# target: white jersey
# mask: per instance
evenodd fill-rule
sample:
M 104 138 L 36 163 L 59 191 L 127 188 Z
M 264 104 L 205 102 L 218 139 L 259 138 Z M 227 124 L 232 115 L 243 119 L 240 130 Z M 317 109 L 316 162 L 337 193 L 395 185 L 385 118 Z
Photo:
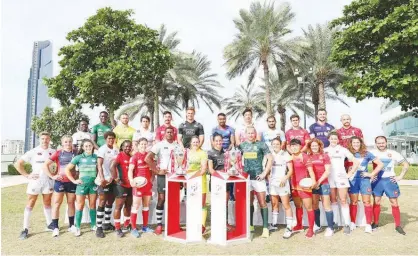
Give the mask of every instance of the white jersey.
M 385 178 L 389 177 L 396 176 L 395 171 L 395 166 L 407 160 L 402 156 L 402 155 L 397 152 L 393 150 L 388 149 L 384 151 L 376 150 L 378 149 L 374 149 L 370 151 L 371 153 L 382 161 L 384 165 L 381 176 L 381 178 Z M 380 172 L 378 176 L 380 177 Z
M 38 174 L 40 179 L 46 180 L 50 178 L 44 172 L 42 169 L 44 162 L 49 159 L 51 155 L 55 152 L 55 150 L 50 148 L 46 149 L 41 148 L 41 146 L 39 146 L 25 153 L 21 158 L 24 162 L 30 163 L 32 167 L 32 174 Z
M 244 142 L 245 140 L 246 142 L 246 128 L 250 126 L 254 127 L 255 128 L 256 128 L 254 123 L 248 125 L 246 124 L 242 124 L 238 126 L 235 130 L 235 134 L 239 134 L 238 135 L 240 139 L 240 143 Z
M 146 138 L 148 142 L 148 144 L 147 151 L 151 150 L 151 148 L 155 139 L 155 133 L 151 132 L 151 131 L 149 128 L 148 130 L 140 129 L 135 132 L 133 136 L 133 141 L 137 141 L 141 138 Z
M 97 154 L 98 157 L 103 159 L 103 163 L 102 165 L 104 178 L 107 180 L 111 177 L 111 168 L 110 168 L 112 163 L 118 154 L 118 152 L 116 149 L 110 148 L 105 144 L 106 145 L 101 146 L 98 151 Z
M 272 169 L 270 177 L 271 180 L 279 180 L 286 175 L 287 164 L 291 159 L 290 155 L 286 151 L 282 150 L 277 153 L 273 152 L 272 151 L 273 160 Z
M 76 145 L 77 145 L 77 150 L 80 150 L 81 148 L 81 144 L 84 139 L 88 139 L 93 140 L 93 137 L 91 133 L 87 132 L 78 131 L 72 135 L 73 144 Z
M 331 178 L 338 179 L 336 178 L 343 177 L 341 178 L 347 177 L 345 168 L 344 163 L 345 158 L 352 159 L 354 158 L 353 154 L 347 149 L 339 145 L 338 145 L 334 147 L 330 146 L 324 149 L 324 152 L 330 157 L 331 163 L 331 172 L 330 174 Z
M 153 152 L 158 158 L 158 165 L 160 169 L 167 170 L 171 171 L 171 152 L 174 150 L 182 150 L 181 146 L 176 142 L 174 140 L 171 144 L 166 140 L 164 140 L 159 142 L 152 146 L 151 152 Z
M 285 141 L 285 135 L 283 131 L 279 129 L 275 129 L 273 130 L 268 128 L 268 129 L 262 132 L 261 133 L 261 141 L 263 141 L 269 146 L 271 151 L 272 151 L 271 147 L 271 143 L 273 140 L 274 139 L 278 137 L 280 138 L 282 142 Z

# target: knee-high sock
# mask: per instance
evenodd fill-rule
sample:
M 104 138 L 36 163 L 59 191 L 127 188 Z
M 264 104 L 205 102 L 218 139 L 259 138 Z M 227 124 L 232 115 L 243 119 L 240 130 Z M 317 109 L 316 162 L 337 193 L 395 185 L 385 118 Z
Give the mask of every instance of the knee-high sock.
M 308 216 L 309 229 L 312 230 L 313 230 L 314 223 L 315 221 L 315 214 L 313 210 L 307 212 Z
M 26 207 L 24 211 L 23 229 L 29 229 L 29 222 L 30 216 L 32 212 L 32 208 L 30 207 Z
M 70 216 L 68 217 L 69 221 L 69 227 L 73 226 L 74 224 L 74 216 Z
M 316 226 L 320 227 L 321 226 L 320 221 L 320 209 L 316 209 L 315 211 L 314 209 L 315 221 Z
M 357 209 L 357 205 L 351 204 L 350 205 L 350 212 L 351 222 L 356 223 Z
M 120 230 L 121 228 L 120 219 L 114 219 L 115 228 L 116 230 Z
M 79 227 L 80 229 L 81 223 L 83 212 L 83 210 L 76 210 L 76 214 L 75 217 L 76 221 L 75 225 L 78 229 Z
M 325 212 L 327 221 L 328 227 L 332 229 L 333 228 L 334 220 L 333 222 L 334 216 L 333 211 L 327 211 Z
M 132 208 L 131 211 L 131 225 L 132 229 L 136 229 L 137 221 L 137 210 L 136 210 Z
M 47 225 L 51 224 L 52 221 L 51 206 L 46 206 L 45 208 L 45 205 L 43 209 Z
M 291 230 L 293 223 L 293 217 L 286 217 L 286 224 L 288 229 Z
M 366 219 L 366 223 L 370 225 L 372 221 L 373 211 L 373 209 L 371 205 L 366 206 L 366 204 L 364 207 Z
M 273 211 L 272 216 L 272 224 L 273 226 L 277 225 L 278 221 L 279 213 L 278 211 Z
M 302 220 L 303 214 L 303 210 L 300 206 L 300 208 L 296 207 L 296 217 L 297 225 L 295 226 L 300 227 L 302 227 Z
M 90 226 L 93 227 L 96 225 L 96 216 L 97 212 L 96 209 L 90 209 L 89 214 L 90 212 L 90 220 L 91 218 Z
M 377 224 L 379 223 L 379 219 L 381 210 L 381 208 L 380 204 L 376 204 L 376 202 L 373 206 L 373 221 L 376 225 Z
M 162 225 L 163 211 L 164 213 L 164 206 L 158 206 L 157 204 L 156 211 L 156 219 L 157 225 Z
M 334 218 L 333 222 L 335 223 L 339 223 L 338 222 L 336 219 L 338 215 L 339 217 L 338 211 L 339 211 L 338 207 L 338 203 L 332 203 L 331 206 L 331 210 L 332 208 Z
M 265 208 L 261 208 L 261 212 L 263 223 L 263 228 L 268 228 L 268 209 L 267 207 Z
M 58 223 L 59 219 L 52 219 L 52 225 L 54 229 L 57 228 L 59 229 Z
M 348 205 L 342 205 L 342 215 L 344 223 L 344 225 L 349 225 L 350 223 L 350 209 Z
M 396 227 L 401 225 L 400 220 L 400 211 L 399 206 L 392 206 L 392 214 L 394 218 L 395 224 Z
M 104 214 L 104 222 L 105 224 L 109 224 L 111 219 L 112 207 L 112 205 L 105 205 Z
M 124 227 L 128 227 L 130 223 L 130 216 L 124 216 Z
M 105 214 L 104 211 L 105 211 L 104 207 L 98 206 L 97 209 L 97 227 L 102 227 L 104 215 Z
M 144 207 L 142 211 L 143 225 L 143 227 L 147 227 L 148 226 L 149 212 L 149 207 Z M 131 217 L 132 219 L 132 216 Z
M 253 219 L 254 211 L 254 207 L 252 204 L 250 207 L 250 226 L 253 226 Z
M 202 224 L 205 228 L 206 224 L 207 212 L 207 207 L 205 206 L 206 207 L 202 207 Z

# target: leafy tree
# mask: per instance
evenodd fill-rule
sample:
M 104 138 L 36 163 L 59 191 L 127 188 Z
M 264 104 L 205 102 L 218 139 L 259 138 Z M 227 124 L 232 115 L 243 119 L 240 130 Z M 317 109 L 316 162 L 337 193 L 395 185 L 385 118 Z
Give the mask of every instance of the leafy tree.
M 227 75 L 229 79 L 242 75 L 245 71 L 250 70 L 248 84 L 252 83 L 257 72 L 262 65 L 263 69 L 265 86 L 265 98 L 268 116 L 272 114 L 272 109 L 269 79 L 270 68 L 278 68 L 280 63 L 295 57 L 295 52 L 298 48 L 298 39 L 287 39 L 292 30 L 288 29 L 290 22 L 294 20 L 295 15 L 291 10 L 290 5 L 286 3 L 282 4 L 276 8 L 273 3 L 263 3 L 255 2 L 250 5 L 249 11 L 240 9 L 240 18 L 234 20 L 235 26 L 239 31 L 232 43 L 225 47 L 224 52 L 224 56 L 228 70 Z
M 63 58 L 59 63 L 62 68 L 58 76 L 46 80 L 50 96 L 58 99 L 63 106 L 67 106 L 74 102 L 78 104 L 88 104 L 92 107 L 102 105 L 109 111 L 110 119 L 114 125 L 114 113 L 128 98 L 134 98 L 152 87 L 152 82 L 162 78 L 168 69 L 172 67 L 172 62 L 169 50 L 159 41 L 157 32 L 137 23 L 131 17 L 133 10 L 120 11 L 106 7 L 98 10 L 96 14 L 88 18 L 83 26 L 68 33 L 67 38 L 71 43 L 61 48 L 59 54 Z
M 76 132 L 80 121 L 83 120 L 89 122 L 89 118 L 73 105 L 69 107 L 64 107 L 56 112 L 54 112 L 52 108 L 46 107 L 40 116 L 36 116 L 32 119 L 31 128 L 37 135 L 43 131 L 48 131 L 51 135 L 51 140 L 54 147 L 56 147 L 61 144 L 61 137 L 64 135 L 71 135 Z
M 355 97 L 358 101 L 371 97 L 383 97 L 395 101 L 399 101 L 403 110 L 418 107 L 418 2 L 414 0 L 384 0 L 378 1 L 356 0 L 344 8 L 343 16 L 333 21 L 333 26 L 342 26 L 346 28 L 337 34 L 332 54 L 332 60 L 345 69 L 350 79 L 344 82 L 343 87 L 349 96 Z

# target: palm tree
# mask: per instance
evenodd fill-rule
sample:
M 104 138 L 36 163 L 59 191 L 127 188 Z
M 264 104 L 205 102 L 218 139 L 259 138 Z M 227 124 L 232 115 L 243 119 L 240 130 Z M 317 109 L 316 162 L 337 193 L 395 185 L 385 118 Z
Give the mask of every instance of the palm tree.
M 276 8 L 273 3 L 263 3 L 255 2 L 250 5 L 250 11 L 240 9 L 240 18 L 234 20 L 235 26 L 239 31 L 232 43 L 226 46 L 224 50 L 224 56 L 228 70 L 227 75 L 229 79 L 242 75 L 245 71 L 250 70 L 248 83 L 251 84 L 260 66 L 264 67 L 263 68 L 265 87 L 265 98 L 268 116 L 272 114 L 272 109 L 269 78 L 269 69 L 272 67 L 278 68 L 279 64 L 289 59 L 294 59 L 299 39 L 284 39 L 291 31 L 288 27 L 295 15 L 291 10 L 290 5 L 286 3 L 282 4 Z

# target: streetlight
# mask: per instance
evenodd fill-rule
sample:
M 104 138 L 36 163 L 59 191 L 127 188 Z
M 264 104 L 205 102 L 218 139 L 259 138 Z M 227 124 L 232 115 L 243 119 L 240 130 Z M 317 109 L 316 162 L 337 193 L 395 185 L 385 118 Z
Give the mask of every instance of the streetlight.
M 305 89 L 305 84 L 309 83 L 305 80 L 307 80 L 307 78 L 305 75 L 304 77 L 300 76 L 300 70 L 296 68 L 294 71 L 294 75 L 298 77 L 297 78 L 298 84 L 301 84 L 302 86 L 303 96 L 303 100 L 304 108 L 303 106 L 304 124 L 304 129 L 306 129 L 306 106 Z M 312 74 L 313 73 L 313 69 L 312 67 L 308 69 L 308 74 Z

